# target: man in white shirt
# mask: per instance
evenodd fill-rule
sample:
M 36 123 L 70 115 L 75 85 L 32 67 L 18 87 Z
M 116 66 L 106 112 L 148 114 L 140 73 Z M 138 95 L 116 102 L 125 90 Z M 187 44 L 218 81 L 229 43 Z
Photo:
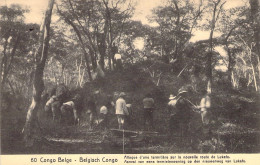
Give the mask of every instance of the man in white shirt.
M 61 111 L 64 116 L 65 114 L 67 118 L 71 118 L 70 114 L 71 114 L 70 112 L 72 111 L 73 113 L 74 125 L 77 124 L 79 125 L 80 124 L 79 122 L 79 118 L 77 110 L 75 107 L 74 99 L 73 101 L 69 101 L 64 103 L 63 104 L 61 108 Z
M 46 102 L 45 107 L 45 112 L 47 112 L 51 111 L 51 104 L 56 100 L 56 96 L 55 95 L 51 96 L 51 98 Z
M 123 98 L 127 95 L 123 92 L 121 92 L 118 99 L 117 99 L 115 108 L 116 110 L 116 114 L 118 119 L 119 129 L 123 129 L 124 128 L 125 116 L 125 115 L 129 115 L 126 105 L 125 99 Z
M 114 58 L 116 59 L 114 60 L 121 60 L 121 55 L 117 53 L 116 53 Z
M 111 56 L 112 54 L 111 58 L 113 62 L 113 68 L 115 64 L 115 57 L 114 59 L 115 54 L 119 53 L 118 52 L 118 48 L 115 44 L 114 42 L 113 45 L 111 49 Z
M 118 70 L 122 69 L 122 62 L 121 58 L 122 58 L 120 54 L 118 53 L 116 53 L 114 57 L 116 64 L 116 70 Z
M 209 110 L 211 107 L 211 100 L 210 95 L 205 89 L 204 94 L 204 95 L 201 100 L 200 104 L 201 105 L 196 107 L 199 108 L 200 108 L 201 116 L 203 124 L 205 125 L 209 124 L 210 120 L 209 122 L 210 119 Z

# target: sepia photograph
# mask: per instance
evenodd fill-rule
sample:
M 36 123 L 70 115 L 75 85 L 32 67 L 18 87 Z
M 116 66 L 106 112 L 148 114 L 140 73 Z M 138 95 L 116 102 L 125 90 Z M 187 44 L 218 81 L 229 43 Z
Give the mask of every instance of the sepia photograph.
M 204 154 L 260 154 L 260 0 L 36 0 L 0 0 L 0 90 L 1 146 L 0 155 L 61 154 Z M 117 159 L 103 157 L 100 162 L 117 163 Z M 77 162 L 87 162 L 93 160 L 83 155 Z M 60 157 L 56 160 L 71 163 L 73 159 Z M 150 159 L 165 159 L 162 157 L 146 156 Z M 130 156 L 126 157 L 127 161 L 135 158 Z M 219 160 L 230 158 L 223 155 Z M 46 160 L 41 157 L 41 162 Z

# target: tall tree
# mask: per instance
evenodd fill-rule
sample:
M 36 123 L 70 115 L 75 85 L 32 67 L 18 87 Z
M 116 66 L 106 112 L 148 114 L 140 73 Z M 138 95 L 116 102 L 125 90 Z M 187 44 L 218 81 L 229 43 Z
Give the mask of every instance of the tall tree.
M 237 56 L 242 50 L 240 46 L 238 46 L 237 41 L 238 36 L 237 33 L 243 33 L 245 25 L 249 23 L 245 16 L 246 15 L 247 15 L 248 8 L 245 6 L 241 6 L 239 7 L 231 8 L 223 11 L 222 18 L 221 16 L 220 23 L 220 28 L 219 28 L 222 34 L 222 39 L 220 44 L 224 45 L 224 49 L 226 50 L 228 56 L 227 63 L 228 83 L 231 88 L 233 84 L 232 76 Z
M 83 1 L 77 0 L 73 1 L 69 0 L 63 0 L 59 6 L 60 8 L 60 13 L 62 13 L 64 19 L 66 16 L 67 22 L 70 20 L 70 25 L 73 24 L 73 29 L 78 31 L 77 35 L 80 35 L 86 51 L 90 57 L 91 65 L 94 72 L 97 66 L 97 61 L 99 61 L 102 68 L 105 69 L 105 61 L 107 58 L 110 62 L 110 54 L 112 44 L 116 39 L 122 31 L 123 25 L 126 20 L 130 19 L 132 13 L 133 13 L 131 1 L 127 2 L 128 6 L 124 10 L 123 6 L 125 6 L 126 0 L 119 0 L 115 1 L 109 0 L 101 0 L 93 1 L 95 0 Z M 108 61 L 109 66 L 112 65 Z
M 160 44 L 156 47 L 160 47 L 160 52 L 161 56 L 165 56 L 165 61 L 168 62 L 173 59 L 181 60 L 181 54 L 185 47 L 185 43 L 189 41 L 192 36 L 193 31 L 196 27 L 196 26 L 202 15 L 204 10 L 205 10 L 204 5 L 201 0 L 199 3 L 194 3 L 191 1 L 170 0 L 167 5 L 163 7 L 159 6 L 153 10 L 153 15 L 150 20 L 155 22 L 159 24 L 159 25 L 156 31 L 158 32 L 158 41 Z
M 9 6 L 4 6 L 0 7 L 0 43 L 1 47 L 0 60 L 0 96 L 2 96 L 3 92 L 8 91 L 12 92 L 15 95 L 24 94 L 28 99 L 31 94 L 31 88 L 30 74 L 32 70 L 34 62 L 33 49 L 37 40 L 37 33 L 39 29 L 39 25 L 35 24 L 28 24 L 24 22 L 24 14 L 30 11 L 29 10 L 17 4 L 13 4 Z
M 43 74 L 46 60 L 48 56 L 48 52 L 50 36 L 50 28 L 52 12 L 53 7 L 54 3 L 54 0 L 49 0 L 47 10 L 46 8 L 45 16 L 40 29 L 39 40 L 38 46 L 35 53 L 36 61 L 36 63 L 33 82 L 33 95 L 31 104 L 28 110 L 26 118 L 26 122 L 23 131 L 24 135 L 24 139 L 27 146 L 32 146 L 39 135 L 40 129 L 37 116 L 37 113 L 40 107 L 41 95 L 44 89 Z
M 221 0 L 214 0 L 216 1 L 212 1 L 209 5 L 211 5 L 213 10 L 212 11 L 212 18 L 210 22 L 210 28 L 209 45 L 209 51 L 207 59 L 207 69 L 206 73 L 208 80 L 208 91 L 211 92 L 212 80 L 212 59 L 214 46 L 213 43 L 213 35 L 215 30 L 216 24 L 219 18 L 219 16 L 223 8 L 224 3 L 225 5 L 225 0 L 224 2 Z
M 90 81 L 92 81 L 92 77 L 89 63 L 89 58 L 86 50 L 85 47 L 84 40 L 83 42 L 82 36 L 79 29 L 78 28 L 73 21 L 68 18 L 68 16 L 67 16 L 63 13 L 62 12 L 58 7 L 57 5 L 57 10 L 59 14 L 63 17 L 66 23 L 68 23 L 71 27 L 72 25 L 72 27 L 76 34 L 78 38 L 78 40 L 80 43 L 80 45 L 81 47 L 86 61 L 87 69 Z
M 254 47 L 256 54 L 257 52 L 257 54 L 260 59 L 260 4 L 259 0 L 250 0 L 251 14 L 250 18 L 252 29 L 253 27 L 254 32 L 255 44 L 255 49 Z
M 9 73 L 13 64 L 15 56 L 21 42 L 21 40 L 25 34 L 24 32 L 29 32 L 27 31 L 26 30 L 26 26 L 24 23 L 24 13 L 28 12 L 28 10 L 26 9 L 21 8 L 21 6 L 17 5 L 11 5 L 10 8 L 6 6 L 1 7 L 0 10 L 0 14 L 1 18 L 0 23 L 0 29 L 1 45 L 3 42 L 3 52 L 1 56 L 1 62 L 0 69 L 1 77 L 0 75 L 1 83 L 1 90 L 4 87 Z

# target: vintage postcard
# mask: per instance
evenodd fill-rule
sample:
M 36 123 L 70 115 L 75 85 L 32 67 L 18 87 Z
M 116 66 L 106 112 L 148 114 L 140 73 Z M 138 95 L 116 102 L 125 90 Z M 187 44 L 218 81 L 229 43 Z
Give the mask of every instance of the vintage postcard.
M 0 0 L 0 67 L 1 75 L 0 94 L 1 112 L 1 151 L 0 160 L 1 164 L 125 164 L 255 164 L 260 161 L 260 101 L 260 0 L 37 0 Z

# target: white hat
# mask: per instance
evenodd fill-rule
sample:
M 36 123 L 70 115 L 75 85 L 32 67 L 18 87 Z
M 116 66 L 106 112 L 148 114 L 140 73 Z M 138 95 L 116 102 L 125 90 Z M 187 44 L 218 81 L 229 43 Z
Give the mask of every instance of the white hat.
M 118 54 L 115 54 L 114 58 L 117 60 L 121 59 L 121 55 L 117 53 Z
M 103 114 L 107 114 L 108 112 L 108 111 L 106 106 L 102 106 L 100 109 L 100 113 Z
M 170 94 L 169 100 L 172 100 L 176 98 L 177 97 L 172 94 Z
M 178 95 L 179 95 L 183 93 L 187 93 L 189 91 L 185 88 L 187 87 L 181 87 L 178 91 Z

